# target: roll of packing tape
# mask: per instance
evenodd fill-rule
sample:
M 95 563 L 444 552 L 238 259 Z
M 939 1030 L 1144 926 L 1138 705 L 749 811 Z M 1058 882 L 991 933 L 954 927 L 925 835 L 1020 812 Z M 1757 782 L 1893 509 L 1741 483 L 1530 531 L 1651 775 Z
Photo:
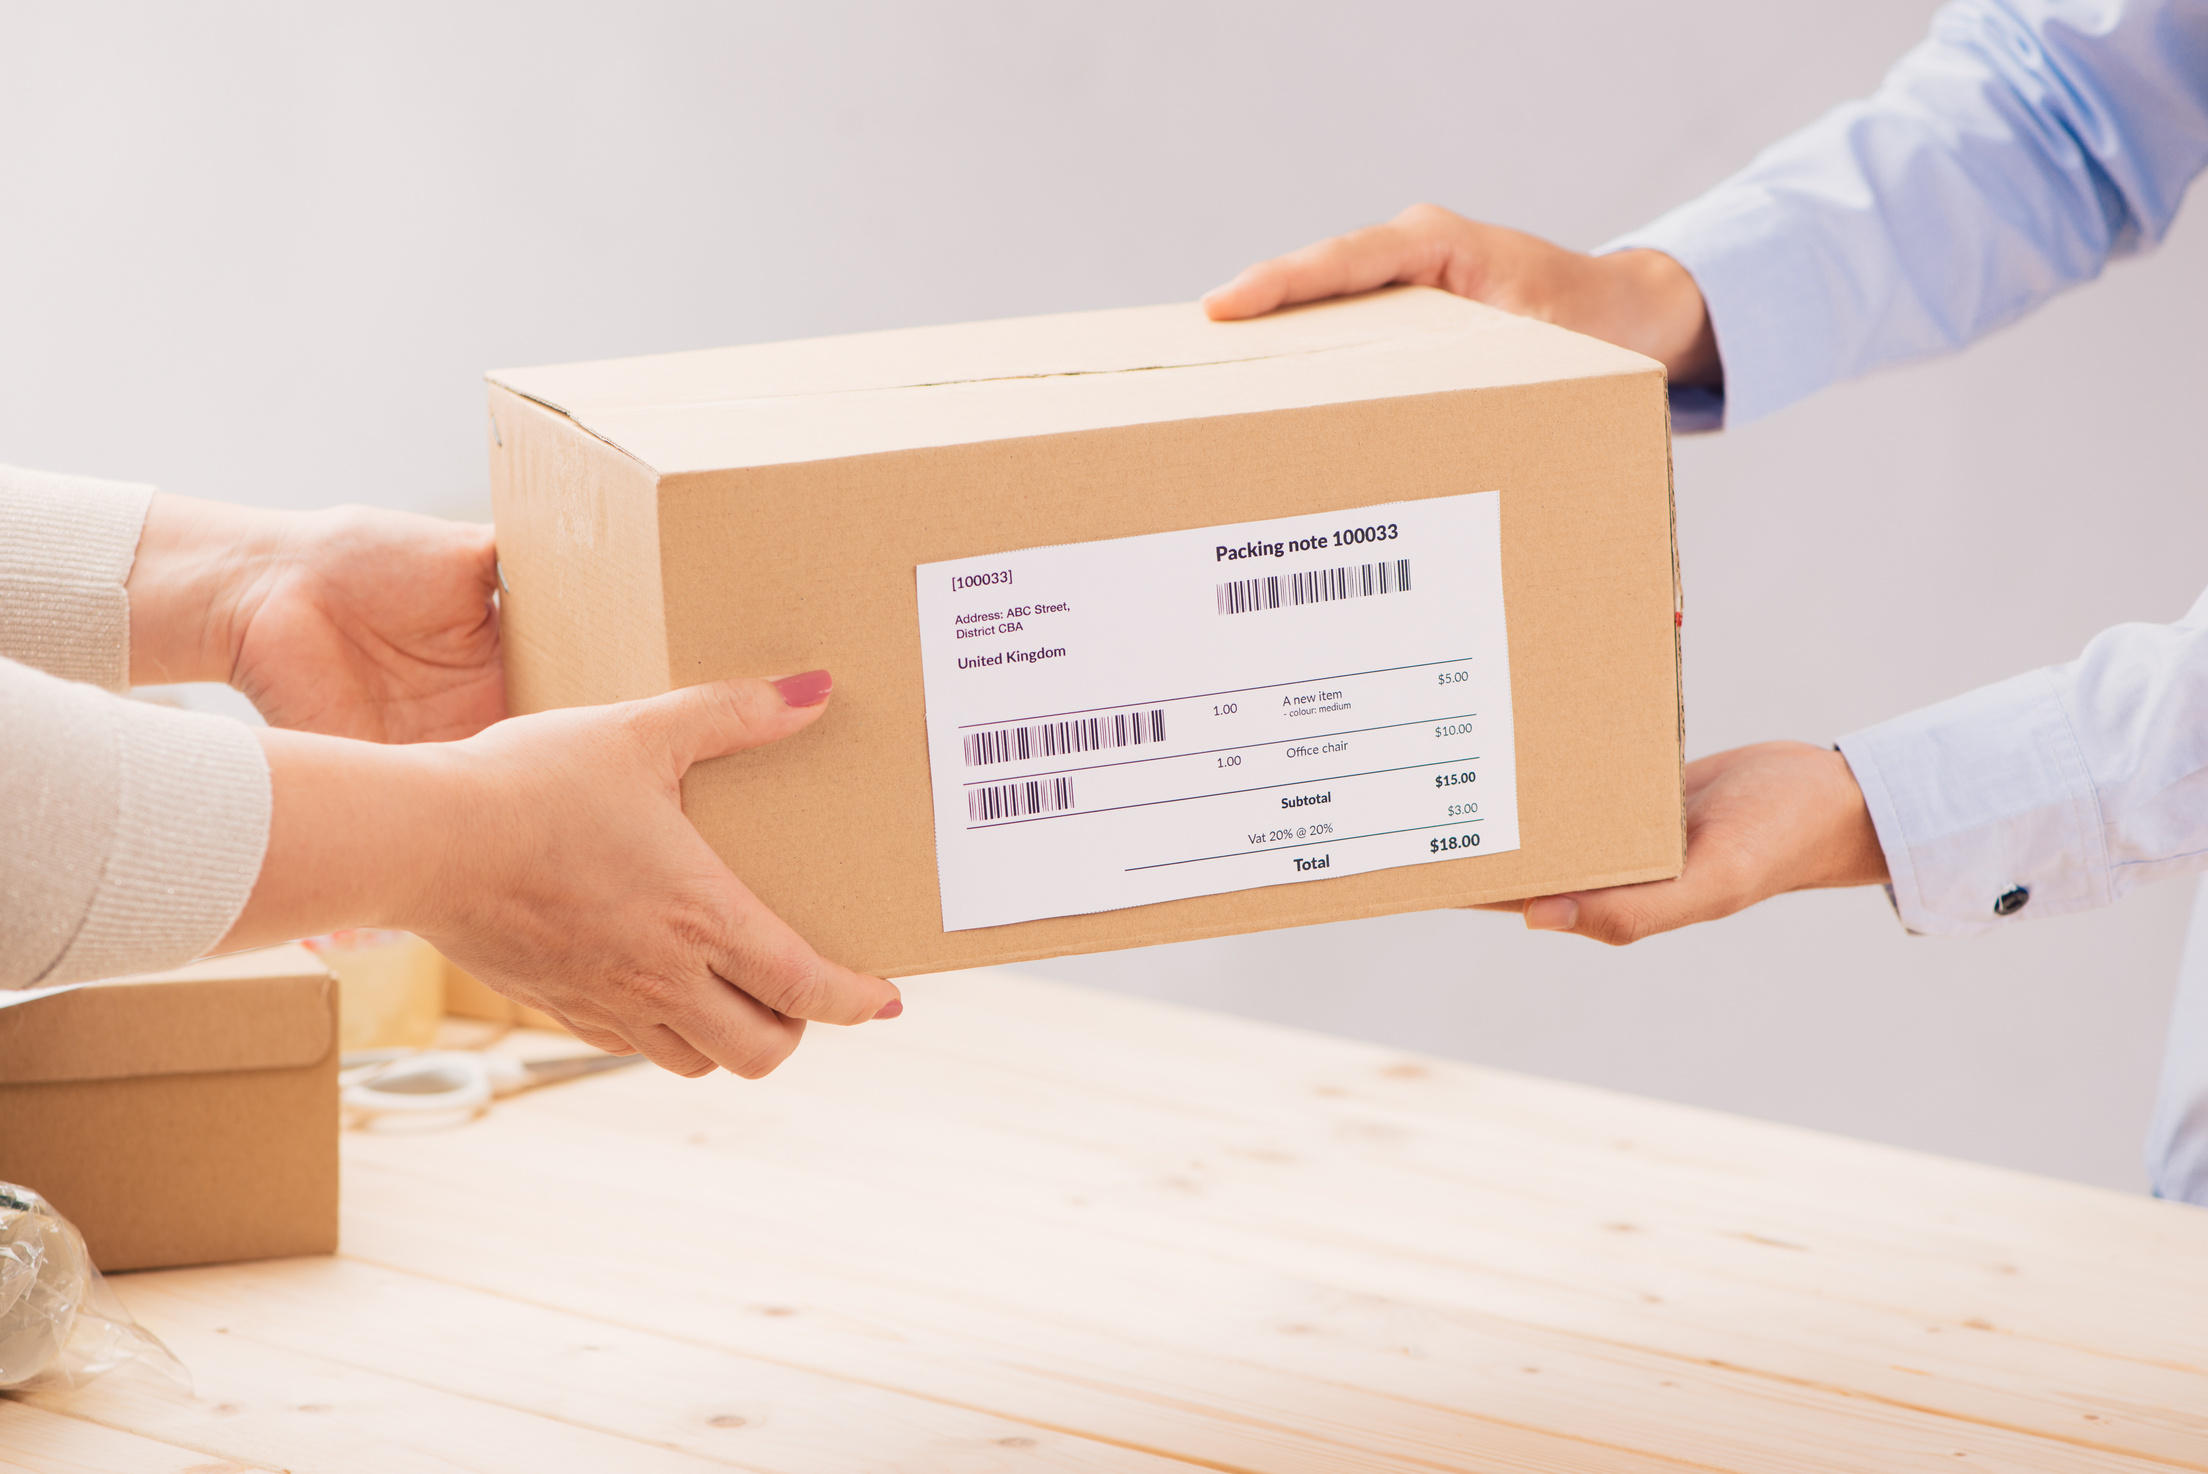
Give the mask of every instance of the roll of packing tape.
M 8 1184 L 0 1184 L 0 1390 L 21 1386 L 59 1363 L 91 1286 L 92 1267 L 81 1236 L 36 1193 Z

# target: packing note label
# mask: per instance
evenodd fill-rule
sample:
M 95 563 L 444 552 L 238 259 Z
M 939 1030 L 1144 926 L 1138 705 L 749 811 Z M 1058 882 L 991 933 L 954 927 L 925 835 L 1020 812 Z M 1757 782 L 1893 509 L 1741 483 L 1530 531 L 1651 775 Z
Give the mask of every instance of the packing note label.
M 1322 514 L 1019 551 L 918 566 L 916 578 L 943 927 L 956 931 L 1513 851 L 1519 846 L 1508 652 L 1501 580 L 1500 492 L 1486 491 Z

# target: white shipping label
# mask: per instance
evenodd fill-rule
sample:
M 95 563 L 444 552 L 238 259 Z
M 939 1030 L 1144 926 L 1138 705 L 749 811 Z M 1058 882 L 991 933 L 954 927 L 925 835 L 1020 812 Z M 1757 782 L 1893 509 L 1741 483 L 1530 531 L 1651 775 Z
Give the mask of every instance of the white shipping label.
M 944 929 L 957 931 L 1509 851 L 1518 846 L 1509 666 L 1501 582 L 1500 493 L 1490 491 L 1322 514 L 964 558 L 917 568 L 925 700 Z

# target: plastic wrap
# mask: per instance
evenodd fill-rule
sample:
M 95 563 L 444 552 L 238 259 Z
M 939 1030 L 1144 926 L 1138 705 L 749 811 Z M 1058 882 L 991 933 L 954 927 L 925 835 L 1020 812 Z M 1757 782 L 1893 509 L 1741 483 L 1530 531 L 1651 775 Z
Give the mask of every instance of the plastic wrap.
M 76 1386 L 125 1365 L 138 1365 L 188 1389 L 190 1379 L 181 1364 L 157 1338 L 136 1323 L 92 1263 L 80 1233 L 36 1192 L 0 1181 L 0 1391 Z

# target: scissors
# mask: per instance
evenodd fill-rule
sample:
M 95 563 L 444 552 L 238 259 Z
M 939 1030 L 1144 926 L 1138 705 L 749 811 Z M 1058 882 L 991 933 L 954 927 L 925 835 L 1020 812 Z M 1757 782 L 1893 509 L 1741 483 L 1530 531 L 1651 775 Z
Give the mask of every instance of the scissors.
M 486 1110 L 493 1099 L 535 1087 L 640 1063 L 644 1056 L 587 1055 L 526 1062 L 505 1056 L 454 1050 L 375 1050 L 345 1055 L 340 1079 L 342 1107 L 359 1116 L 463 1113 L 472 1116 Z

